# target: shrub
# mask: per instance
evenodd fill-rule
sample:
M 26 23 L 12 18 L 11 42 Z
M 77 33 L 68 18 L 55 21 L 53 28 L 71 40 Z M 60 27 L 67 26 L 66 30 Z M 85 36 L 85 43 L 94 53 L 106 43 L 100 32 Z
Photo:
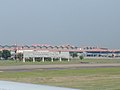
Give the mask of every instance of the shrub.
M 82 55 L 78 57 L 81 59 L 79 60 L 83 60 L 84 58 L 84 56 Z

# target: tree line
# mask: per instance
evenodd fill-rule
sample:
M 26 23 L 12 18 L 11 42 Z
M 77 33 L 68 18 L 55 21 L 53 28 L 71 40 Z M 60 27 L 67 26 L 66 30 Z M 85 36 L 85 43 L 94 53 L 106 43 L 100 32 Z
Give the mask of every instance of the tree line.
M 8 50 L 2 50 L 4 51 L 0 51 L 0 58 L 3 59 L 7 60 L 7 59 L 11 57 L 11 52 Z
M 21 53 L 16 53 L 13 55 L 11 53 L 11 51 L 7 50 L 2 50 L 4 51 L 0 51 L 0 59 L 8 60 L 9 59 L 22 60 L 23 58 L 23 54 Z M 11 57 L 12 55 L 13 57 Z

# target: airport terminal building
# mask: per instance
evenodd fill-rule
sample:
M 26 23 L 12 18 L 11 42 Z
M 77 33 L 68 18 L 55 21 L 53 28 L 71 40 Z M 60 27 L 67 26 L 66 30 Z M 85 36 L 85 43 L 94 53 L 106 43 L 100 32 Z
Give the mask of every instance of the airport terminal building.
M 49 58 L 52 62 L 56 59 L 59 59 L 57 60 L 62 61 L 62 59 L 65 59 L 69 61 L 70 59 L 75 58 L 80 58 L 78 57 L 82 55 L 86 58 L 120 58 L 120 50 L 115 50 L 111 49 L 113 50 L 107 48 L 91 47 L 78 47 L 70 45 L 69 45 L 53 46 L 44 44 L 40 45 L 42 44 L 35 44 L 30 46 L 26 45 L 21 46 L 17 45 L 14 45 L 10 46 L 6 45 L 4 46 L 0 45 L 0 49 L 1 51 L 3 50 L 7 50 L 11 51 L 11 53 L 13 56 L 19 53 L 22 53 L 23 55 L 23 61 L 24 63 L 27 59 L 31 58 L 33 61 L 34 62 L 39 58 L 40 60 L 44 62 L 45 60 Z

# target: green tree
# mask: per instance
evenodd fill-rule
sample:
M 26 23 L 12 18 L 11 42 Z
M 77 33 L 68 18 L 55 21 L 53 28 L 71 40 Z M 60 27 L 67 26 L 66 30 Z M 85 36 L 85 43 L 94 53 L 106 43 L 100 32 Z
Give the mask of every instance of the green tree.
M 77 52 L 73 52 L 69 54 L 74 58 L 79 56 L 78 55 Z
M 10 56 L 11 58 L 11 54 L 9 50 L 3 50 L 2 53 L 2 57 L 7 60 Z
M 2 51 L 0 51 L 0 60 L 2 56 Z
M 85 56 L 81 55 L 79 56 L 80 60 L 83 60 L 85 58 L 83 57 Z

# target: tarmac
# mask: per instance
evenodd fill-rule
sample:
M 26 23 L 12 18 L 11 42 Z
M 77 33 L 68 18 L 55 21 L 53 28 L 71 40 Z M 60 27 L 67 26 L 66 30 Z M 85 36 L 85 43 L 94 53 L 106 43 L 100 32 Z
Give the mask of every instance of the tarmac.
M 60 65 L 62 64 L 48 65 L 25 65 L 11 66 L 0 66 L 0 72 L 22 72 L 26 71 L 41 70 L 56 70 L 69 69 L 73 69 L 88 68 L 107 68 L 116 67 L 120 67 L 120 63 L 117 63 L 113 64 L 64 64 Z

